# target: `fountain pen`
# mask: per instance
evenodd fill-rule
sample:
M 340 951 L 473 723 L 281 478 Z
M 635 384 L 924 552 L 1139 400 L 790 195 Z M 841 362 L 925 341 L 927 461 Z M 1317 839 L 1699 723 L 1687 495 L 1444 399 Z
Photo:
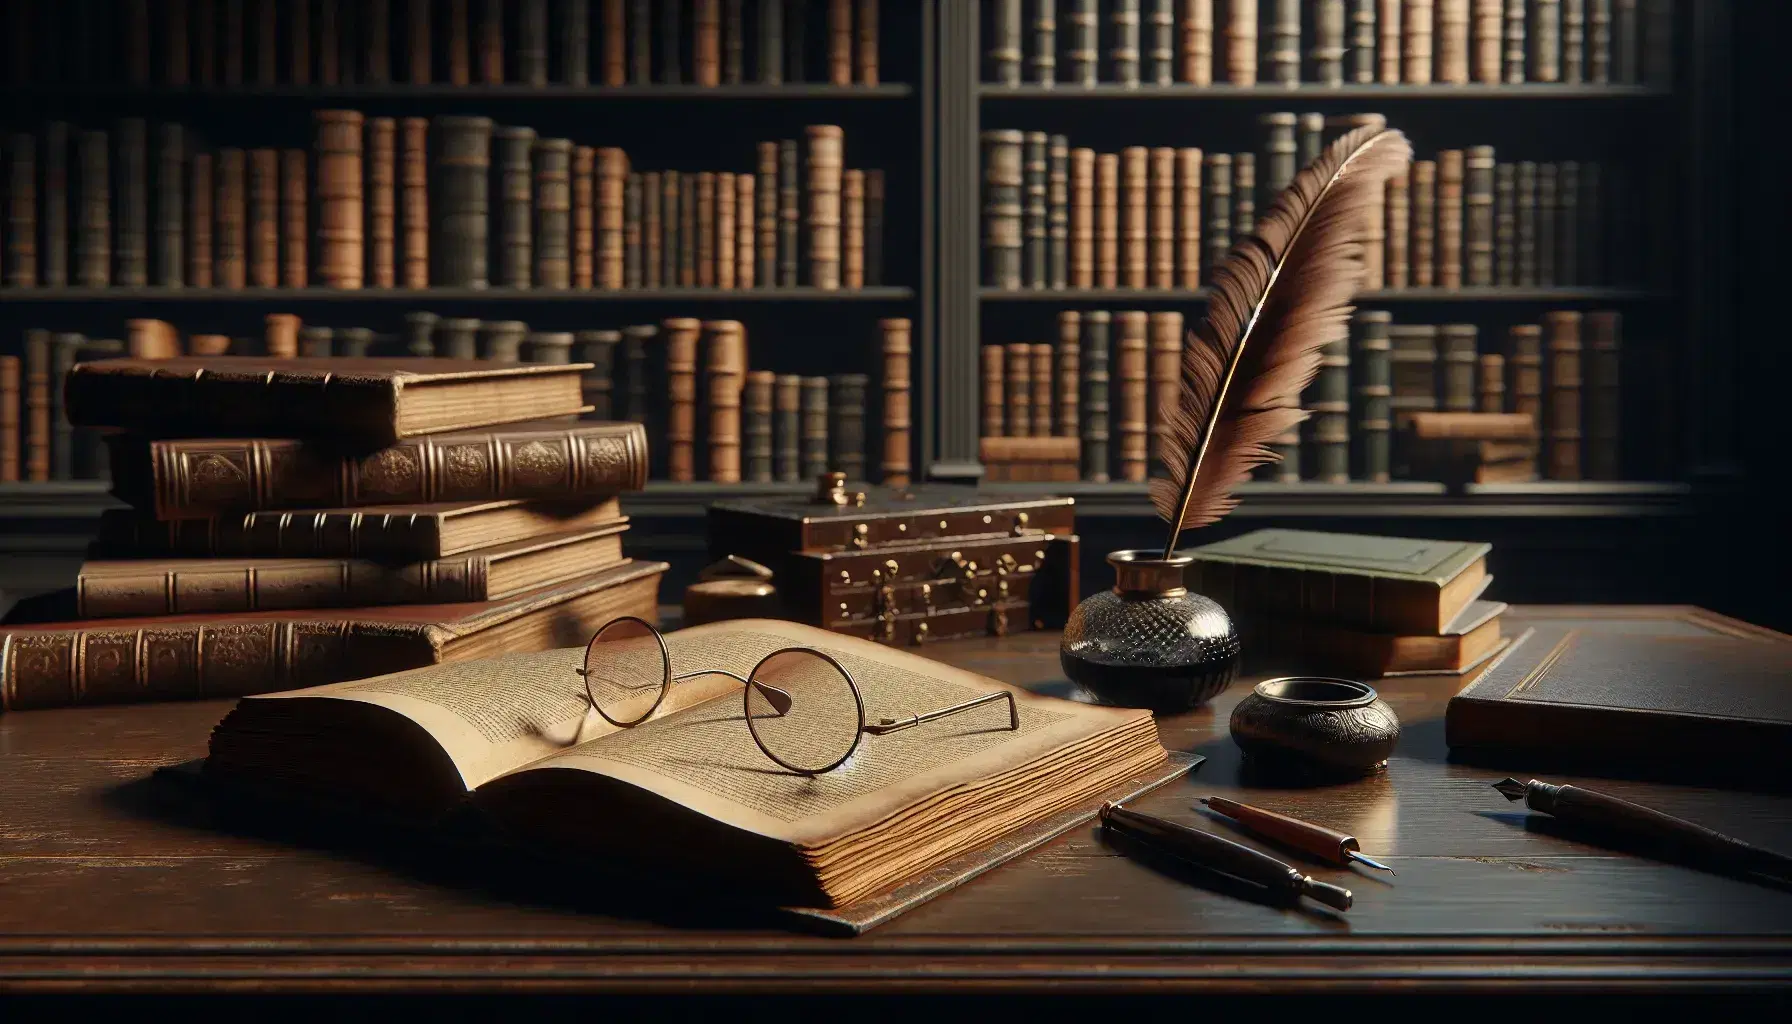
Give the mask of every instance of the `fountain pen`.
M 1304 895 L 1339 910 L 1348 910 L 1354 901 L 1350 890 L 1311 878 L 1296 868 L 1267 854 L 1212 834 L 1154 816 L 1130 810 L 1111 802 L 1101 806 L 1100 819 L 1104 828 L 1192 864 L 1246 881 L 1290 899 Z

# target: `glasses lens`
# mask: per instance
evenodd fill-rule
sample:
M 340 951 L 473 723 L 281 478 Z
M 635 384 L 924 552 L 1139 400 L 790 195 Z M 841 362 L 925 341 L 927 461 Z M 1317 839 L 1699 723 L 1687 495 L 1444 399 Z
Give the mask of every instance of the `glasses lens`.
M 814 652 L 787 649 L 770 656 L 756 668 L 746 689 L 745 706 L 749 728 L 766 753 L 785 767 L 799 772 L 814 773 L 833 768 L 851 752 L 859 736 L 863 717 L 858 699 L 847 676 L 829 660 Z
M 660 639 L 650 626 L 638 619 L 626 618 L 613 621 L 602 628 L 588 645 L 584 667 L 586 692 L 601 715 L 613 724 L 624 726 L 635 724 L 645 719 L 659 703 L 668 685 L 668 664 Z

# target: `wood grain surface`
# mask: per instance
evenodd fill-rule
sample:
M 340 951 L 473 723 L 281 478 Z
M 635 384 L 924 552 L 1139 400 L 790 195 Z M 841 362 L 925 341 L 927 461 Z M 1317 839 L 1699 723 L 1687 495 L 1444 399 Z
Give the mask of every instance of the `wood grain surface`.
M 1404 722 L 1401 742 L 1385 773 L 1361 781 L 1317 786 L 1256 777 L 1226 735 L 1228 716 L 1250 680 L 1239 682 L 1207 708 L 1160 723 L 1166 746 L 1208 756 L 1194 776 L 1143 799 L 1140 809 L 1240 837 L 1196 807 L 1198 797 L 1215 793 L 1304 817 L 1357 836 L 1364 852 L 1395 867 L 1397 878 L 1306 862 L 1311 874 L 1356 892 L 1351 912 L 1267 904 L 1221 879 L 1135 855 L 1085 827 L 855 940 L 810 937 L 655 889 L 650 874 L 618 884 L 497 858 L 469 857 L 359 832 L 351 837 L 221 818 L 205 804 L 149 775 L 158 767 L 198 757 L 228 701 L 15 713 L 0 718 L 0 992 L 771 992 L 840 993 L 976 991 L 1076 993 L 1263 992 L 1730 992 L 1776 989 L 1792 983 L 1792 890 L 1734 880 L 1589 845 L 1554 833 L 1488 787 L 1505 774 L 1591 784 L 1761 844 L 1792 850 L 1792 797 L 1629 780 L 1586 780 L 1515 763 L 1490 769 L 1450 763 L 1443 741 L 1443 706 L 1461 679 L 1405 677 L 1378 684 Z M 1046 692 L 1067 694 L 1052 633 L 929 646 L 929 656 Z M 1507 628 L 1566 615 L 1625 629 L 1642 617 L 1685 617 L 1688 609 L 1516 609 Z

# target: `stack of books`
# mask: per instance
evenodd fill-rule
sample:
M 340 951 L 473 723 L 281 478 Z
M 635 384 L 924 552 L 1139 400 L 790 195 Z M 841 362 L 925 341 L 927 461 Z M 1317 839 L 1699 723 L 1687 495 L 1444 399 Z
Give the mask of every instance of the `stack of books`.
M 0 628 L 0 711 L 84 703 L 242 695 L 319 684 L 440 663 L 584 643 L 594 629 L 617 614 L 654 618 L 662 564 L 626 559 L 618 493 L 643 487 L 647 470 L 646 430 L 638 424 L 581 420 L 580 364 L 496 365 L 485 361 L 175 356 L 79 363 L 66 379 L 66 411 L 72 424 L 106 429 L 114 494 L 131 507 L 108 512 L 73 590 L 26 601 L 14 615 L 32 622 Z
M 1396 538 L 1268 528 L 1187 551 L 1195 559 L 1186 572 L 1187 587 L 1220 603 L 1237 621 L 1249 657 L 1260 668 L 1371 678 L 1389 675 L 1463 674 L 1485 663 L 1509 642 L 1501 633 L 1501 617 L 1508 605 L 1484 597 L 1493 577 L 1486 572 L 1487 543 Z

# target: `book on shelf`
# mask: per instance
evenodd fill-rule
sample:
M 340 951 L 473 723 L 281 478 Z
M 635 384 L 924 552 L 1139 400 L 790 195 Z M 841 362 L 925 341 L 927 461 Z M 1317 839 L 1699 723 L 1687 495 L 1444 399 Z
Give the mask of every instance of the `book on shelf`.
M 1094 183 L 1096 211 L 1095 234 L 1095 282 L 1098 287 L 1107 288 L 1119 287 L 1121 273 L 1120 155 L 1115 153 L 1096 154 Z
M 981 397 L 981 437 L 1007 436 L 1006 393 L 1006 349 L 1000 345 L 986 344 L 979 348 Z
M 1147 479 L 1149 460 L 1149 432 L 1148 409 L 1149 383 L 1148 314 L 1142 311 L 1123 311 L 1114 316 L 1119 328 L 1114 347 L 1114 372 L 1118 402 L 1118 416 L 1115 453 L 1119 479 L 1130 482 L 1142 482 Z
M 1555 480 L 1582 480 L 1581 448 L 1583 439 L 1581 398 L 1582 362 L 1581 313 L 1576 311 L 1553 311 L 1545 314 L 1545 339 L 1543 429 L 1545 455 L 1544 466 L 1548 478 Z
M 1620 356 L 1621 316 L 1616 310 L 1587 311 L 1583 316 L 1586 349 L 1583 357 L 1585 374 L 1583 409 L 1585 425 L 1585 477 L 1594 480 L 1615 480 L 1621 478 L 1621 396 L 1622 378 Z
M 887 487 L 908 487 L 912 470 L 911 449 L 911 320 L 907 318 L 887 318 L 879 321 L 883 370 L 880 383 L 882 388 L 882 458 L 880 466 L 880 481 Z M 1048 346 L 1035 346 L 1035 372 L 1040 348 L 1044 348 L 1049 370 L 1051 350 Z M 1048 396 L 1046 407 L 1051 407 Z
M 808 376 L 801 378 L 799 451 L 802 479 L 813 479 L 830 470 L 829 448 L 831 412 L 828 377 Z
M 1155 311 L 1148 316 L 1148 415 L 1151 469 L 1153 473 L 1162 473 L 1166 464 L 1166 452 L 1170 443 L 1170 425 L 1180 406 L 1181 393 L 1184 317 L 1179 311 Z M 1048 429 L 1034 431 L 1038 434 L 1050 434 Z
M 1073 482 L 1079 479 L 1080 441 L 1074 437 L 986 437 L 980 438 L 979 457 L 985 470 L 984 479 L 990 482 Z
M 985 130 L 983 134 L 984 199 L 983 204 L 984 238 L 984 285 L 1013 291 L 1021 287 L 1023 276 L 1023 239 L 1024 133 L 1010 130 Z
M 1349 433 L 1352 479 L 1384 484 L 1391 479 L 1392 385 L 1389 330 L 1392 315 L 1385 311 L 1359 309 L 1353 313 L 1350 324 L 1348 363 L 1352 406 Z
M 23 437 L 21 422 L 23 387 L 20 356 L 0 355 L 0 482 L 12 483 L 22 479 L 21 460 Z
M 1111 315 L 1107 310 L 1084 311 L 1080 317 L 1081 387 L 1081 462 L 1083 479 L 1094 482 L 1107 482 L 1110 477 L 1109 445 L 1110 441 L 1109 413 L 1110 407 L 1110 341 Z
M 707 458 L 707 472 L 703 479 L 725 483 L 740 483 L 742 467 L 742 400 L 748 364 L 747 342 L 743 326 L 738 320 L 703 321 L 701 340 L 701 388 L 699 392 L 704 429 L 700 435 Z
M 1007 423 L 1006 435 L 1011 436 L 1030 436 L 1032 427 L 1031 397 L 1033 392 L 1031 376 L 1032 366 L 1032 352 L 1030 343 L 1020 342 L 1002 346 L 1005 353 L 1004 390 L 1004 406 Z
M 803 395 L 803 378 L 793 374 L 778 374 L 775 379 L 772 432 L 773 436 L 773 476 L 777 482 L 795 482 L 802 479 Z
M 828 377 L 828 470 L 845 473 L 849 481 L 865 480 L 865 404 L 869 377 L 864 374 L 840 374 Z
M 1030 436 L 1051 436 L 1053 417 L 1053 349 L 1049 343 L 1030 344 L 1030 366 L 1031 398 L 1029 404 L 1031 415 Z
M 1350 481 L 1351 338 L 1346 334 L 1322 348 L 1319 371 L 1302 399 L 1302 406 L 1312 414 L 1301 427 L 1302 439 L 1301 464 L 1308 479 L 1326 483 L 1342 483 Z
M 1214 270 L 1222 264 L 1232 245 L 1233 211 L 1232 155 L 1223 153 L 1207 153 L 1202 172 L 1205 192 L 1202 202 L 1202 209 L 1205 219 L 1202 242 L 1205 250 L 1203 264 L 1209 284 Z
M 1030 289 L 1041 289 L 1047 286 L 1047 213 L 1048 135 L 1043 132 L 1025 132 L 1023 136 L 1021 223 L 1021 284 Z
M 744 452 L 742 474 L 744 480 L 755 482 L 769 482 L 773 480 L 773 431 L 774 395 L 776 376 L 772 371 L 749 371 L 746 376 L 742 399 L 743 411 L 743 446 Z
M 494 129 L 494 158 L 497 180 L 494 191 L 496 204 L 496 238 L 497 284 L 506 287 L 525 290 L 531 286 L 533 265 L 532 198 L 532 170 L 531 159 L 537 136 L 532 127 L 501 124 Z

